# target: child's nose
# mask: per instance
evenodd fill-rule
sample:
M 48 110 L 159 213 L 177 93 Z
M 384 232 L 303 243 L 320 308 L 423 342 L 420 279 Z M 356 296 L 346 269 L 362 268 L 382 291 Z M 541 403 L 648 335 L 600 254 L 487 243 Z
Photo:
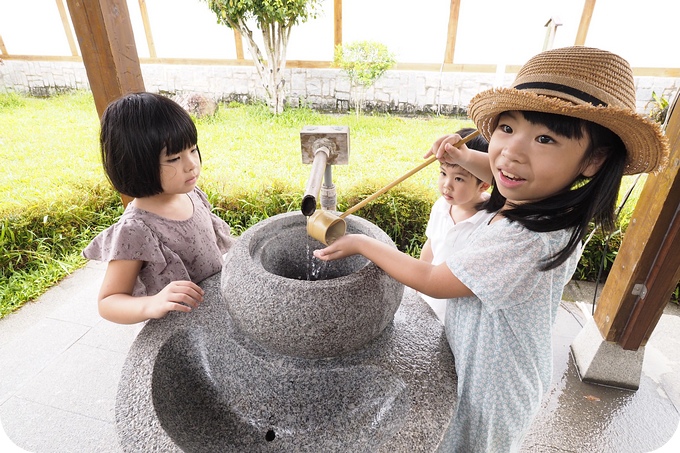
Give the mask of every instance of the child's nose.
M 522 147 L 519 140 L 510 140 L 506 142 L 501 151 L 501 155 L 507 159 L 513 161 L 517 161 L 521 159 L 521 151 Z
M 200 161 L 198 157 L 199 156 L 190 156 L 187 160 L 187 170 L 190 171 L 194 169 L 200 165 Z

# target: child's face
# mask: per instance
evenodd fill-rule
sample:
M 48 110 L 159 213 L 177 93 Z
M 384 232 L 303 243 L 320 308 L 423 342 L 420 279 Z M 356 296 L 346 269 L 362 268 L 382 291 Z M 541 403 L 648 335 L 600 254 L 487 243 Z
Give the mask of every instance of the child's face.
M 440 174 L 438 180 L 438 187 L 439 191 L 449 205 L 462 205 L 475 204 L 480 201 L 479 196 L 482 191 L 480 181 L 464 169 L 457 165 L 440 165 Z
M 597 170 L 588 165 L 584 165 L 584 156 L 589 144 L 589 138 L 573 139 L 558 135 L 544 125 L 533 124 L 526 120 L 520 112 L 512 111 L 501 114 L 497 125 L 490 139 L 489 150 L 490 165 L 499 191 L 509 202 L 522 203 L 544 199 L 564 190 L 570 186 L 580 174 L 591 176 Z
M 187 193 L 193 190 L 197 183 L 201 169 L 201 165 L 198 147 L 194 145 L 176 154 L 168 156 L 164 149 L 160 155 L 161 185 L 164 193 L 169 194 L 178 194 Z

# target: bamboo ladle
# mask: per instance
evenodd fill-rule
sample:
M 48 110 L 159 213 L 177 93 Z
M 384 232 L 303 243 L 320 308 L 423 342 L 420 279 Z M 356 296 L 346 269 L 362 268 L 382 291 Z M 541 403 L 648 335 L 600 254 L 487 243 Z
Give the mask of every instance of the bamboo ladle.
M 316 210 L 307 220 L 307 231 L 308 235 L 328 246 L 346 233 L 346 223 L 344 218 L 361 208 L 401 182 L 427 166 L 438 159 L 433 155 L 421 164 L 395 180 L 357 204 L 347 210 L 338 216 L 328 211 L 322 210 Z M 455 146 L 463 144 L 476 137 L 480 134 L 479 131 L 475 131 L 470 134 L 459 141 Z

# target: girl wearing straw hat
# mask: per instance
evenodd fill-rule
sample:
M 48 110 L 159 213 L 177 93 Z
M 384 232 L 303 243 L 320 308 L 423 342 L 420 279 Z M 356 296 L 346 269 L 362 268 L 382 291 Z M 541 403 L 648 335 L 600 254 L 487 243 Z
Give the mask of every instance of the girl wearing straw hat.
M 483 207 L 495 216 L 473 233 L 467 247 L 436 266 L 418 260 L 363 235 L 346 235 L 314 255 L 321 260 L 332 260 L 360 253 L 377 264 L 396 280 L 431 297 L 448 299 L 445 329 L 454 356 L 458 382 L 458 404 L 439 450 L 449 452 L 495 452 L 518 451 L 551 381 L 552 365 L 551 331 L 564 286 L 570 279 L 580 258 L 580 245 L 591 220 L 611 229 L 622 175 L 656 171 L 664 164 L 669 146 L 658 125 L 635 113 L 635 88 L 631 67 L 622 57 L 596 48 L 570 47 L 546 51 L 532 58 L 521 68 L 512 87 L 485 91 L 472 98 L 468 113 L 489 143 L 488 155 L 453 146 L 461 137 L 449 136 L 437 140 L 430 152 L 444 162 L 457 163 L 493 185 L 491 197 Z

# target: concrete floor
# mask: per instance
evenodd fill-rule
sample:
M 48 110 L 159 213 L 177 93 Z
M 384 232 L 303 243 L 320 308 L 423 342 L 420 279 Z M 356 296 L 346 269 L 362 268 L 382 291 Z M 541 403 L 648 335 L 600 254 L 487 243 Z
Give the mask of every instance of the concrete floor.
M 105 321 L 98 316 L 95 299 L 106 266 L 92 262 L 34 302 L 0 321 L 0 452 L 120 452 L 114 425 L 114 403 L 121 369 L 129 348 L 142 325 L 122 326 Z M 569 345 L 589 316 L 593 285 L 572 282 L 567 288 L 558 314 L 554 336 L 554 370 L 553 385 L 545 398 L 542 409 L 524 443 L 522 452 L 680 452 L 680 308 L 670 304 L 646 347 L 639 391 L 633 392 L 581 382 L 569 351 Z

